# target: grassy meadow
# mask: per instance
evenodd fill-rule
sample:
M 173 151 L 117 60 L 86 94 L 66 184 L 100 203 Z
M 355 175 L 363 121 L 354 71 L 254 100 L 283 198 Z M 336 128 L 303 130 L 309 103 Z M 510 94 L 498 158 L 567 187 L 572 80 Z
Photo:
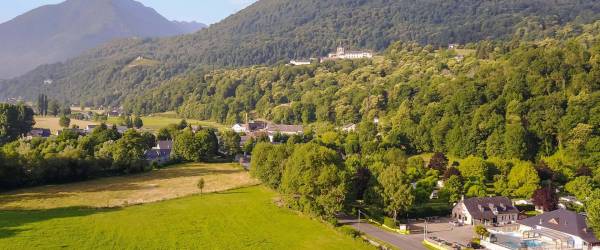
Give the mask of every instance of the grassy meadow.
M 69 207 L 115 207 L 127 205 L 147 203 L 175 198 L 195 194 L 200 192 L 197 185 L 199 179 L 203 178 L 205 182 L 204 192 L 215 192 L 254 185 L 259 183 L 237 164 L 215 164 L 189 163 L 141 174 L 126 176 L 105 178 L 76 183 L 28 188 L 6 193 L 0 193 L 0 209 L 6 210 L 11 209 L 49 209 Z
M 158 114 L 159 115 L 148 116 L 142 117 L 142 122 L 143 120 L 144 125 L 143 129 L 154 131 L 156 131 L 161 128 L 165 127 L 171 124 L 178 124 L 183 118 L 177 118 L 174 116 L 169 116 Z M 224 130 L 229 128 L 223 124 L 215 123 L 217 122 L 195 120 L 193 119 L 186 119 L 187 122 L 192 125 L 199 125 L 203 127 L 215 128 L 219 130 Z M 107 122 L 109 124 L 116 124 L 120 122 L 119 117 L 110 117 Z
M 244 172 L 240 172 L 236 166 L 224 164 L 189 164 L 135 176 L 111 178 L 73 184 L 41 187 L 0 194 L 0 204 L 4 204 L 0 212 L 0 249 L 213 249 L 373 249 L 364 243 L 353 239 L 325 224 L 276 205 L 277 193 L 262 186 L 253 186 L 235 189 L 228 189 L 240 186 L 257 184 Z M 106 197 L 118 197 L 122 195 L 133 197 L 153 196 L 158 200 L 181 197 L 164 201 L 108 208 L 98 208 Z M 198 190 L 192 190 L 200 176 L 206 179 L 205 191 L 210 193 L 198 194 Z M 164 196 L 171 193 L 179 195 Z
M 35 120 L 36 124 L 33 126 L 36 128 L 46 128 L 50 129 L 54 134 L 57 130 L 61 130 L 62 128 L 59 124 L 59 117 L 52 117 L 48 116 L 48 117 L 35 116 Z M 84 128 L 88 125 L 99 124 L 96 122 L 71 119 L 71 126 L 76 125 L 80 127 L 80 128 Z

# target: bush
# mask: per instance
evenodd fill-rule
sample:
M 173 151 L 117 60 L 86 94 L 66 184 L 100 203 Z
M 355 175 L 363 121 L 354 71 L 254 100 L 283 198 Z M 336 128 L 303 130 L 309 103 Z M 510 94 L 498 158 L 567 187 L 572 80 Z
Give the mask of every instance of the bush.
M 515 205 L 515 206 L 520 212 L 535 211 L 535 206 L 533 205 L 523 204 L 521 205 Z
M 421 218 L 435 216 L 446 216 L 450 214 L 452 209 L 452 208 L 449 204 L 443 203 L 428 203 L 420 206 L 415 206 L 408 211 L 408 217 L 411 218 Z
M 343 233 L 350 236 L 350 237 L 355 238 L 359 237 L 360 236 L 360 232 L 354 228 L 350 226 L 346 225 L 339 227 L 339 230 Z
M 388 217 L 384 217 L 384 222 L 383 224 L 388 227 L 393 229 L 397 228 L 396 225 L 396 223 L 393 218 Z

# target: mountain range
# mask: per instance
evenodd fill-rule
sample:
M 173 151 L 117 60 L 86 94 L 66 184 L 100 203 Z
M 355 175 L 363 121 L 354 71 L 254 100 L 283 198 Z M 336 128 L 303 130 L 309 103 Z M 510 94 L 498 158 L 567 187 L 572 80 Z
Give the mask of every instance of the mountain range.
M 132 0 L 68 0 L 59 4 L 39 7 L 0 25 L 0 78 L 8 78 L 17 76 L 27 72 L 42 64 L 55 63 L 80 55 L 84 51 L 98 46 L 113 39 L 136 37 L 165 37 L 194 32 L 206 27 L 206 25 L 193 22 L 175 22 L 167 20 L 153 9 Z
M 600 1 L 590 0 L 507 0 L 503 1 L 454 0 L 261 0 L 220 22 L 193 34 L 157 39 L 134 38 L 112 42 L 89 51 L 80 56 L 62 63 L 44 65 L 20 77 L 8 81 L 0 85 L 0 98 L 20 96 L 31 99 L 37 95 L 44 79 L 53 79 L 54 85 L 49 91 L 50 97 L 77 103 L 84 101 L 91 105 L 117 106 L 129 96 L 138 94 L 148 89 L 160 86 L 172 78 L 188 71 L 261 64 L 274 64 L 297 58 L 317 57 L 325 55 L 340 44 L 352 48 L 369 49 L 380 53 L 395 41 L 410 41 L 442 47 L 452 43 L 466 44 L 483 40 L 528 40 L 538 39 L 555 32 L 556 28 L 568 24 L 584 24 L 600 19 Z M 135 59 L 144 58 L 148 63 L 138 64 Z

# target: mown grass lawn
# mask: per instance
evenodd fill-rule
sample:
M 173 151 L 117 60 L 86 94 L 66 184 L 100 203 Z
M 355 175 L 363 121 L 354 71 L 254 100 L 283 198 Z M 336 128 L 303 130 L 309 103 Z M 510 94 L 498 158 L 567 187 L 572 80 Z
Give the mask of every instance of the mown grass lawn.
M 66 208 L 36 211 L 0 211 L 0 249 L 174 249 L 373 249 L 364 243 L 353 239 L 320 222 L 311 219 L 284 208 L 277 207 L 273 201 L 275 193 L 261 186 L 256 186 L 224 192 L 193 196 L 161 202 L 115 209 Z

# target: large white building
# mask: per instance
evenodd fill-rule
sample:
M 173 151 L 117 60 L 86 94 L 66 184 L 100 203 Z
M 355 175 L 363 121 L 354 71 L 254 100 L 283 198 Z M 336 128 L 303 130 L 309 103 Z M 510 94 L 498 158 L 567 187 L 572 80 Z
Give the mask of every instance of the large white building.
M 348 51 L 343 47 L 338 47 L 335 53 L 330 53 L 327 58 L 322 58 L 321 62 L 322 61 L 332 60 L 343 59 L 358 59 L 371 58 L 373 57 L 373 53 L 368 51 Z

